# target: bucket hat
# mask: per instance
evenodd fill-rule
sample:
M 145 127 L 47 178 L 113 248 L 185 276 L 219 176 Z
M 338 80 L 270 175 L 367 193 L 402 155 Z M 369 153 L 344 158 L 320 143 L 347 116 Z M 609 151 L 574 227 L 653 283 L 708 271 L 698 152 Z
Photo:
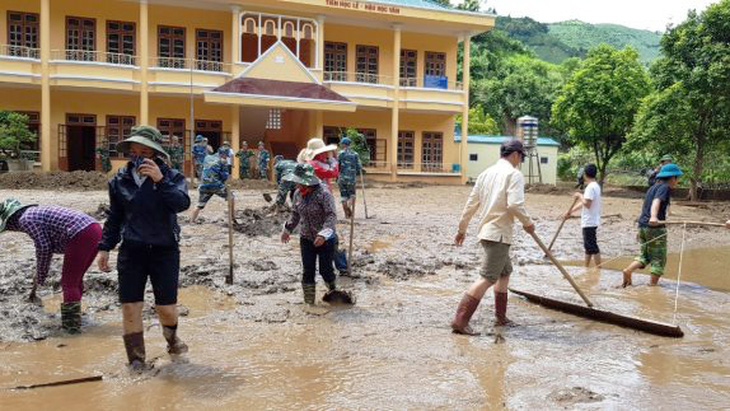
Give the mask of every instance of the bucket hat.
M 660 163 L 661 162 L 673 163 L 674 161 L 673 156 L 668 154 L 666 155 L 665 155 L 660 159 Z
M 662 167 L 659 173 L 656 177 L 659 178 L 663 178 L 678 177 L 684 174 L 676 163 L 669 163 L 662 166 Z
M 32 204 L 23 206 L 17 199 L 13 198 L 8 198 L 2 203 L 0 203 L 0 234 L 5 230 L 7 223 L 12 216 L 19 211 L 36 205 Z
M 306 186 L 315 186 L 320 184 L 320 179 L 314 175 L 314 167 L 309 164 L 305 163 L 299 163 L 294 169 L 293 173 L 284 176 L 283 180 L 288 182 L 292 182 L 296 184 L 300 184 Z
M 345 137 L 339 142 L 343 145 L 348 145 L 352 144 L 352 140 L 350 138 L 346 137 Z
M 195 138 L 195 143 L 199 143 L 203 141 L 204 139 L 205 138 L 201 135 L 197 135 Z
M 332 151 L 336 151 L 338 147 L 334 144 L 328 145 L 327 146 L 321 138 L 313 138 L 308 141 L 306 150 L 304 154 L 305 161 L 310 161 L 314 159 L 319 154 Z
M 163 140 L 162 134 L 155 128 L 151 126 L 137 126 L 132 129 L 130 137 L 123 141 L 117 144 L 117 150 L 125 154 L 129 152 L 131 143 L 137 143 L 150 148 L 162 155 L 168 160 L 171 159 L 169 155 L 164 149 L 161 144 Z

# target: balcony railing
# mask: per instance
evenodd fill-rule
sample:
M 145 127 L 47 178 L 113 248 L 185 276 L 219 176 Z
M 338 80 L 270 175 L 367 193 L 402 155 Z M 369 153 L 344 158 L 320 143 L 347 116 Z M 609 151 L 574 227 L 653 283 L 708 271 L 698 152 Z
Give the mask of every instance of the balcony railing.
M 2 44 L 4 45 L 0 45 L 0 56 L 15 57 L 32 59 L 39 60 L 40 58 L 40 49 L 36 48 L 31 48 L 27 47 Z
M 324 82 L 338 82 L 355 83 L 374 84 L 392 86 L 394 81 L 393 77 L 364 73 L 331 71 L 327 71 L 323 73 Z M 433 76 L 427 76 L 425 77 L 416 77 L 400 78 L 400 87 L 408 87 L 439 90 L 452 90 L 459 91 L 463 90 L 463 82 L 448 81 L 447 77 Z
M 98 51 L 78 50 L 51 50 L 51 59 L 56 60 L 82 62 L 92 62 L 105 63 L 123 66 L 136 66 L 137 57 L 132 55 L 121 53 L 115 53 Z
M 328 71 L 324 73 L 324 81 L 329 82 L 341 82 L 358 83 L 382 85 L 386 85 L 390 86 L 394 83 L 392 77 L 366 73 L 348 72 Z
M 167 57 L 152 57 L 150 60 L 150 66 L 152 67 L 185 70 L 193 69 L 199 71 L 220 72 L 231 73 L 232 64 L 217 61 Z

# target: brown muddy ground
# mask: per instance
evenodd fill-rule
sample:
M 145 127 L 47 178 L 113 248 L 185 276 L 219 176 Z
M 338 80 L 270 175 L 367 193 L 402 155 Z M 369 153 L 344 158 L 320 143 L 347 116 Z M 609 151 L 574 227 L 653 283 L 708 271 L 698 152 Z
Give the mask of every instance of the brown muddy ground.
M 79 408 L 282 409 L 321 408 L 649 408 L 720 409 L 730 404 L 730 371 L 728 342 L 730 326 L 726 313 L 730 303 L 730 231 L 696 228 L 687 229 L 678 308 L 675 314 L 676 254 L 672 255 L 667 276 L 660 287 L 646 287 L 647 276 L 637 275 L 632 289 L 617 289 L 621 273 L 607 268 L 600 272 L 571 266 L 571 272 L 600 308 L 681 325 L 687 335 L 682 340 L 656 337 L 543 309 L 512 295 L 509 314 L 521 326 L 497 331 L 491 325 L 493 298 L 488 294 L 472 322 L 486 334 L 472 339 L 451 334 L 448 325 L 462 292 L 476 276 L 481 254 L 471 231 L 468 246 L 451 246 L 457 220 L 469 187 L 383 187 L 368 192 L 369 210 L 376 218 L 365 220 L 359 203 L 356 223 L 355 276 L 339 282 L 358 296 L 358 304 L 352 308 L 305 310 L 301 302 L 298 242 L 282 246 L 274 229 L 271 236 L 253 236 L 243 228 L 235 237 L 236 284 L 224 285 L 228 257 L 225 204 L 216 198 L 203 213 L 203 224 L 190 225 L 182 215 L 181 335 L 191 347 L 187 363 L 171 363 L 164 353 L 164 343 L 154 314 L 146 311 L 148 357 L 155 360 L 155 372 L 133 377 L 125 370 L 115 275 L 91 270 L 86 279 L 84 335 L 69 338 L 58 331 L 60 257 L 53 266 L 56 274 L 42 292 L 44 308 L 23 303 L 34 267 L 32 243 L 23 235 L 3 234 L 0 258 L 0 401 L 6 409 L 47 408 L 56 403 Z M 513 287 L 579 303 L 579 299 L 558 272 L 546 263 L 531 239 L 520 232 L 512 251 L 516 266 Z M 620 268 L 636 251 L 634 220 L 640 206 L 638 199 L 605 198 L 605 221 L 598 238 L 610 268 Z M 93 213 L 107 200 L 105 192 L 0 191 L 0 199 L 12 194 L 27 202 L 56 203 Z M 537 219 L 537 232 L 548 242 L 571 198 L 557 195 L 528 194 L 528 208 Z M 554 248 L 560 259 L 573 261 L 582 257 L 579 220 L 569 221 Z M 241 225 L 266 215 L 261 191 L 238 190 L 238 206 Z M 721 221 L 728 217 L 725 204 L 708 204 L 701 207 L 674 206 L 673 217 Z M 10 387 L 102 374 L 105 381 L 64 387 L 12 391 Z M 673 227 L 670 234 L 671 249 L 679 252 L 683 229 Z M 345 245 L 349 231 L 343 223 L 340 231 Z

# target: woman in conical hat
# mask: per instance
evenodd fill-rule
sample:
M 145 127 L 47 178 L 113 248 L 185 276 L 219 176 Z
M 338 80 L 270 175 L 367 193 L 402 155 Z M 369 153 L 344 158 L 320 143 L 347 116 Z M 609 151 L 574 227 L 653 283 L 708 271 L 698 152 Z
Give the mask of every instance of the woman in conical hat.
M 308 141 L 304 154 L 304 158 L 306 162 L 313 166 L 315 174 L 318 178 L 325 182 L 331 192 L 331 179 L 336 179 L 339 175 L 339 165 L 336 157 L 337 145 L 326 145 L 321 138 L 313 138 Z

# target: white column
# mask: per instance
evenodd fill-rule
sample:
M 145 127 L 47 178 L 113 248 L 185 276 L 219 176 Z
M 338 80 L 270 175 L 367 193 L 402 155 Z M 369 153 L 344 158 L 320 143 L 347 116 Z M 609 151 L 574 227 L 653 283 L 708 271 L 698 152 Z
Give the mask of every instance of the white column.
M 461 137 L 460 157 L 461 171 L 461 179 L 464 184 L 467 180 L 466 168 L 468 160 L 468 143 L 469 107 L 470 72 L 470 34 L 464 35 L 463 72 L 463 91 L 464 95 L 463 99 L 464 103 L 462 114 Z

